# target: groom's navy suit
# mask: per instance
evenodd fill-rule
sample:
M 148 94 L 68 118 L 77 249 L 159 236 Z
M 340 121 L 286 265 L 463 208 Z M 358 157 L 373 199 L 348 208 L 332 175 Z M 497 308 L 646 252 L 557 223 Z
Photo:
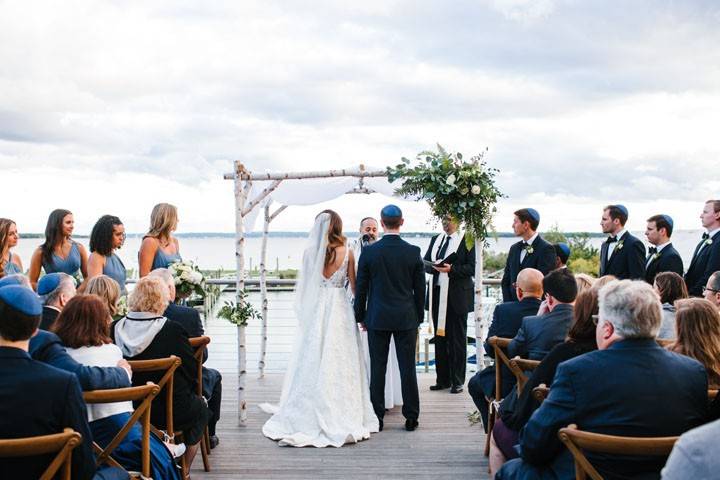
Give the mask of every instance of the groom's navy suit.
M 395 234 L 385 234 L 382 239 L 364 249 L 359 259 L 354 306 L 356 322 L 364 322 L 367 329 L 371 367 L 371 400 L 376 414 L 381 421 L 385 414 L 384 387 L 390 341 L 394 337 L 401 379 L 401 387 L 403 399 L 403 415 L 408 419 L 417 420 L 419 413 L 419 398 L 415 365 L 415 351 L 418 327 L 424 318 L 425 276 L 419 247 L 411 245 Z

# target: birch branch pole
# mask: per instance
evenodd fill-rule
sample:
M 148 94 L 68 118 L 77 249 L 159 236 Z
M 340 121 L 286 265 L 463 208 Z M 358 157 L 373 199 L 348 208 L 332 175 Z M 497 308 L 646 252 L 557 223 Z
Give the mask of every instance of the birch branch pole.
M 241 304 L 244 300 L 242 295 L 245 285 L 245 265 L 244 250 L 245 244 L 244 221 L 244 211 L 247 198 L 251 185 L 251 181 L 242 182 L 241 175 L 246 171 L 244 166 L 236 161 L 235 168 L 235 178 L 236 218 L 236 304 Z M 246 326 L 237 324 L 238 371 L 238 421 L 240 426 L 245 426 L 247 418 L 247 404 L 245 396 L 247 354 L 246 341 Z
M 476 263 L 475 270 L 475 298 L 474 309 L 475 331 L 476 361 L 476 365 L 477 371 L 482 370 L 484 366 L 483 362 L 484 354 L 484 344 L 486 321 L 483 317 L 484 310 L 483 309 L 483 271 L 484 267 L 483 262 L 483 250 L 484 242 L 475 239 L 475 246 Z

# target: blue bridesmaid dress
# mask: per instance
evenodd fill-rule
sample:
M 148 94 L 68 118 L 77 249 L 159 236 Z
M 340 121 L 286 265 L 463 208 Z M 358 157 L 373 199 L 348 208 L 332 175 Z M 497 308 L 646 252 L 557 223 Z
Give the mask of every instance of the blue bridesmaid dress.
M 121 291 L 121 295 L 127 295 L 126 281 L 127 273 L 125 266 L 119 257 L 114 252 L 108 256 L 105 257 L 106 259 L 103 269 L 103 274 L 113 278 L 118 284 Z

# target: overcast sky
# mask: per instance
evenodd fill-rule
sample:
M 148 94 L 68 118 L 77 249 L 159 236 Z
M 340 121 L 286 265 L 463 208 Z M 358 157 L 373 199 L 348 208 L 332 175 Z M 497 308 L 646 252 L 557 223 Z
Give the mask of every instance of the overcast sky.
M 129 231 L 145 231 L 152 205 L 164 200 L 180 207 L 180 232 L 234 230 L 232 182 L 221 180 L 237 158 L 254 171 L 318 170 L 367 164 L 384 168 L 438 143 L 469 156 L 488 147 L 487 162 L 499 169 L 498 186 L 509 196 L 500 203 L 496 227 L 509 231 L 513 209 L 533 205 L 542 213 L 542 228 L 556 222 L 564 230 L 597 230 L 603 204 L 621 202 L 630 207 L 630 228 L 641 229 L 651 213 L 670 213 L 679 228 L 699 228 L 698 215 L 705 199 L 720 197 L 720 177 L 717 172 L 720 149 L 720 6 L 714 1 L 457 0 L 452 2 L 413 0 L 317 1 L 46 1 L 0 1 L 0 216 L 16 219 L 21 232 L 42 232 L 49 210 L 60 207 L 74 211 L 79 232 L 88 233 L 97 217 L 108 212 L 122 217 Z M 368 198 L 346 197 L 315 207 L 291 207 L 274 222 L 275 230 L 306 230 L 319 209 L 333 206 L 350 224 L 378 210 L 389 199 L 375 195 Z M 402 203 L 410 230 L 427 230 L 428 211 L 422 204 Z

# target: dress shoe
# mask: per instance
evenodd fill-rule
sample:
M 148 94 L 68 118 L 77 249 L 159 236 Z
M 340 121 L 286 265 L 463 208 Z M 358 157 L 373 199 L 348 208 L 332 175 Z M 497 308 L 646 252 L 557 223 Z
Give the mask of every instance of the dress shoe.
M 464 389 L 462 385 L 455 385 L 451 387 L 450 393 L 455 394 L 463 392 Z
M 209 435 L 209 440 L 210 448 L 212 449 L 216 448 L 219 443 L 219 438 L 215 435 L 211 435 L 210 437 Z
M 436 385 L 432 385 L 428 388 L 432 391 L 434 391 L 443 390 L 449 388 L 449 386 L 447 386 L 439 384 L 434 384 Z
M 379 422 L 379 431 L 383 431 L 384 424 L 383 420 L 380 419 Z
M 413 431 L 417 428 L 419 424 L 417 420 L 409 419 L 407 419 L 405 423 L 405 429 L 408 431 Z

